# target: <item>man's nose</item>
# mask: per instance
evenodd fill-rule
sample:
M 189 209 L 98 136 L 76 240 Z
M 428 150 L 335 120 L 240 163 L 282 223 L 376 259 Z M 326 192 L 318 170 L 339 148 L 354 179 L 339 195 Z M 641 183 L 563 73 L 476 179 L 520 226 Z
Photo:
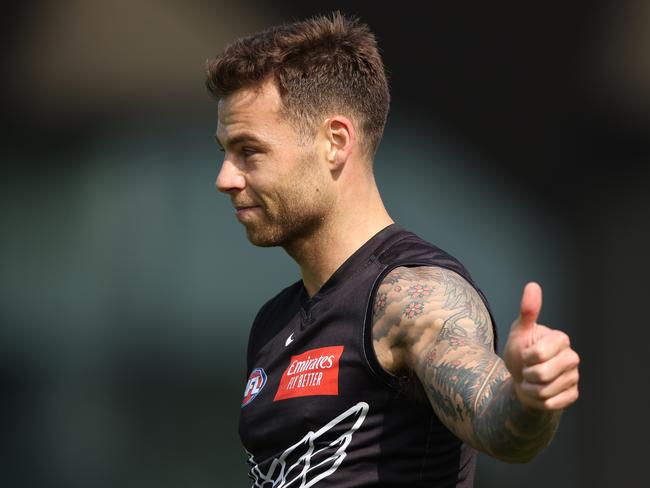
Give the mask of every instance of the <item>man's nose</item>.
M 222 164 L 222 165 L 216 180 L 216 188 L 221 192 L 227 193 L 236 190 L 243 190 L 247 184 L 244 176 L 238 168 L 226 158 Z

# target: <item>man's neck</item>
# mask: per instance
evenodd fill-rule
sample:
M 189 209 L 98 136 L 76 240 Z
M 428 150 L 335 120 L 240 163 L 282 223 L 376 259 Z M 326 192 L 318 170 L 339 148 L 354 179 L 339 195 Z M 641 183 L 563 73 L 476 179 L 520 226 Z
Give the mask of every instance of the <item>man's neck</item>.
M 331 220 L 326 222 L 308 237 L 291 243 L 285 250 L 299 265 L 305 288 L 310 297 L 316 294 L 323 285 L 342 264 L 356 251 L 381 230 L 394 222 L 386 211 L 377 193 L 376 200 L 369 205 L 351 211 L 349 206 L 342 214 L 334 216 Z

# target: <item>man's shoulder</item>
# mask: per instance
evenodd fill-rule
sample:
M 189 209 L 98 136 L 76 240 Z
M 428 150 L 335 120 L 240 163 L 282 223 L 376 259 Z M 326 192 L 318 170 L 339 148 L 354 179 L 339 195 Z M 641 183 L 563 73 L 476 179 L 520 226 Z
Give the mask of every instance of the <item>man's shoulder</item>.
M 410 267 L 419 266 L 427 266 L 448 269 L 470 280 L 471 282 L 471 276 L 464 264 L 453 254 L 422 237 L 414 232 L 401 228 L 399 239 L 395 241 L 381 253 L 378 259 L 391 268 L 398 266 L 406 266 Z

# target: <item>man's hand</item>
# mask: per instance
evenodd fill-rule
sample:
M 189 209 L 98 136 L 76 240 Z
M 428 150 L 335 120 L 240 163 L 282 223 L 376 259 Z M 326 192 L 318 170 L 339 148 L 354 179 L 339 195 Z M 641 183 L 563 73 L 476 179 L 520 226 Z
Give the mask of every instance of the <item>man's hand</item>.
M 516 395 L 523 405 L 531 409 L 546 410 L 557 410 L 565 408 L 578 399 L 578 374 L 579 355 L 571 348 L 568 334 L 536 323 L 542 306 L 542 289 L 537 283 L 531 282 L 524 289 L 520 307 L 520 315 L 512 325 L 504 353 L 505 364 L 512 377 Z

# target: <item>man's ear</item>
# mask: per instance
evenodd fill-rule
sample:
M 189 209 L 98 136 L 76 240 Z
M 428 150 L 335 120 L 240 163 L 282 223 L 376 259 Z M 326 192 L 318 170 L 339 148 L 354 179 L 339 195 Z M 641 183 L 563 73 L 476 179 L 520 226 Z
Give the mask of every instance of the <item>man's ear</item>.
M 341 170 L 350 156 L 357 143 L 356 136 L 356 132 L 352 121 L 346 117 L 341 115 L 337 115 L 329 118 L 324 123 L 324 133 L 327 144 L 326 157 L 331 170 Z

